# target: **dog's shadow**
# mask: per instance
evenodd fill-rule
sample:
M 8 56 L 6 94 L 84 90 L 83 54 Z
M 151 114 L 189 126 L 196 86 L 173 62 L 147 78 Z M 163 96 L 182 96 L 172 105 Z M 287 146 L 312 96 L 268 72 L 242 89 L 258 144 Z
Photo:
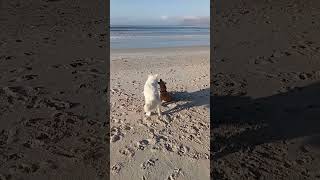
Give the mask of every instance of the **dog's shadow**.
M 193 92 L 181 91 L 183 92 L 175 91 L 171 91 L 170 93 L 171 97 L 172 95 L 173 101 L 165 103 L 163 103 L 163 106 L 170 106 L 168 105 L 173 104 L 177 105 L 175 107 L 164 112 L 164 114 L 171 115 L 174 113 L 176 113 L 183 110 L 193 108 L 193 107 L 204 106 L 204 107 L 209 109 L 210 107 L 210 88 L 206 88 L 198 91 Z

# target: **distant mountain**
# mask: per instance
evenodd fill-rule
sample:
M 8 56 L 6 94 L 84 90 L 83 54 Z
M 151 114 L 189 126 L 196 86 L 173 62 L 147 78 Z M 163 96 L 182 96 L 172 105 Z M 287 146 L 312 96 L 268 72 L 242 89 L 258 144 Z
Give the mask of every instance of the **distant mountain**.
M 124 25 L 122 24 L 129 25 L 173 25 L 192 26 L 209 26 L 210 24 L 210 17 L 208 16 L 181 16 L 179 17 L 170 17 L 162 18 L 164 17 L 158 18 L 143 18 L 145 19 L 140 18 L 140 19 L 124 17 L 120 18 L 111 18 L 110 23 L 112 25 Z
M 210 24 L 210 17 L 187 17 L 183 18 L 180 24 L 182 25 L 195 26 L 209 26 Z

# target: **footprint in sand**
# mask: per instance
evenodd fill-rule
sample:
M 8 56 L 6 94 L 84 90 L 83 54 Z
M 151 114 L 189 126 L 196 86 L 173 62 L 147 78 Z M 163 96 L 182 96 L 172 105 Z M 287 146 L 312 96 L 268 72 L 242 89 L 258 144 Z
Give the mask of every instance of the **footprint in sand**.
M 155 166 L 156 161 L 158 161 L 158 159 L 157 159 L 151 158 L 153 159 L 150 159 L 146 161 L 140 165 L 142 169 L 148 169 L 154 166 Z
M 165 143 L 164 146 L 167 151 L 174 152 L 178 151 L 178 148 L 176 147 L 177 146 L 171 143 Z
M 175 168 L 171 174 L 167 179 L 168 180 L 175 180 L 181 175 L 183 175 L 181 169 L 177 168 Z
M 138 144 L 134 145 L 139 149 L 142 150 L 146 149 L 144 148 L 150 144 L 150 140 L 142 140 L 136 143 Z
M 120 152 L 120 153 L 125 156 L 132 157 L 136 154 L 135 153 L 133 149 L 128 147 L 125 148 L 118 151 Z
M 116 142 L 122 139 L 124 135 L 120 130 L 120 128 L 114 127 L 112 127 L 111 132 L 111 139 L 110 137 L 111 142 Z
M 307 80 L 311 78 L 312 76 L 312 74 L 310 73 L 300 73 L 298 76 L 300 80 Z
M 20 164 L 11 166 L 10 169 L 13 172 L 19 172 L 28 174 L 33 173 L 34 173 L 40 168 L 38 164 L 30 163 L 22 163 Z
M 111 142 L 116 142 L 120 140 L 121 140 L 122 136 L 117 134 L 115 136 L 114 134 L 111 138 Z
M 116 163 L 118 164 L 113 165 L 111 169 L 111 172 L 114 174 L 118 174 L 123 166 L 121 163 Z
M 178 153 L 180 156 L 187 154 L 189 152 L 190 148 L 186 146 L 182 145 L 180 145 Z
M 22 80 L 32 80 L 37 78 L 39 76 L 34 74 L 28 74 L 30 75 L 26 75 L 22 76 Z
M 124 130 L 129 131 L 133 129 L 132 125 L 131 127 L 130 124 L 125 124 L 124 126 Z
M 162 135 L 156 134 L 155 133 L 153 138 L 156 140 L 156 143 L 160 143 L 168 141 L 168 137 Z

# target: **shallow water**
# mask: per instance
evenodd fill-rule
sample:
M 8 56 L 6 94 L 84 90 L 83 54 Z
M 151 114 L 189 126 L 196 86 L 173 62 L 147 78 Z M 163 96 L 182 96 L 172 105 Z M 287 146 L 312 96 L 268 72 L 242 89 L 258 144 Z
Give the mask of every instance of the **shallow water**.
M 171 47 L 197 46 L 209 46 L 209 28 L 207 27 L 176 26 L 112 26 L 110 34 L 110 45 L 112 49 L 117 49 L 140 48 L 148 48 Z

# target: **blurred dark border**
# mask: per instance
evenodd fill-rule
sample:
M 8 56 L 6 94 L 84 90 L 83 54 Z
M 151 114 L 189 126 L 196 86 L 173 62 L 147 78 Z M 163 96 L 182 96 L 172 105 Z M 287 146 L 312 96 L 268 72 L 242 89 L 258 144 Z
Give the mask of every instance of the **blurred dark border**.
M 214 126 L 213 121 L 213 93 L 214 89 L 213 82 L 212 76 L 213 78 L 214 65 L 213 61 L 214 55 L 215 46 L 214 45 L 214 21 L 215 7 L 216 1 L 214 0 L 210 0 L 210 176 L 211 178 L 209 179 L 213 179 L 213 163 L 214 163 L 212 151 L 213 149 L 214 142 L 212 141 L 214 136 L 212 128 Z

